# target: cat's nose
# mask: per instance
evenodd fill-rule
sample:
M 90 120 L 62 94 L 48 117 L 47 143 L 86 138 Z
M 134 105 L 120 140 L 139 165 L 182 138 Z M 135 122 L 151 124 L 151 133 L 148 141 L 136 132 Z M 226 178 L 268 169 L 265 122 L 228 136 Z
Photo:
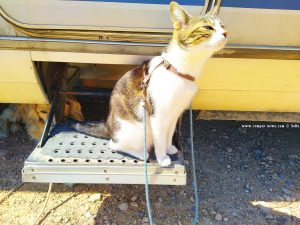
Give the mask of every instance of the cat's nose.
M 226 39 L 227 37 L 228 32 L 226 31 L 224 31 L 223 34 Z

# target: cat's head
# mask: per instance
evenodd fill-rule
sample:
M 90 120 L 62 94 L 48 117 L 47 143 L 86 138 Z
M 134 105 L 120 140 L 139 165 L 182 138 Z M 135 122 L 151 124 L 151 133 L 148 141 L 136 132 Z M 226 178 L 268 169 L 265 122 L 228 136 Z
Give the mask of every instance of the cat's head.
M 221 49 L 224 47 L 227 39 L 227 32 L 224 28 L 224 26 L 220 20 L 215 14 L 209 13 L 203 16 L 192 16 L 187 13 L 180 5 L 175 2 L 170 2 L 170 12 L 173 23 L 174 28 L 172 42 L 178 45 L 181 49 L 189 51 L 201 49 L 205 49 L 212 53 Z

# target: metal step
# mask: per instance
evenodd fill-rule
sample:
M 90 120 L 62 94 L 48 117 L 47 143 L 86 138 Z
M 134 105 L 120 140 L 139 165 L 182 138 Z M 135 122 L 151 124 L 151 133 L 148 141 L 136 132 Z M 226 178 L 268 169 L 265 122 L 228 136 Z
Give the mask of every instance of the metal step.
M 26 160 L 22 172 L 22 178 L 23 182 L 48 183 L 75 183 L 130 184 L 144 184 L 144 161 L 135 158 L 127 154 L 117 151 L 111 150 L 108 146 L 108 140 L 98 138 L 77 132 L 65 124 L 58 124 L 51 131 L 50 137 L 42 148 L 37 146 Z M 160 167 L 155 159 L 150 157 L 147 163 L 148 167 L 148 174 L 149 184 L 166 185 L 186 185 L 186 173 L 182 152 L 172 156 L 171 155 L 172 163 L 169 167 Z

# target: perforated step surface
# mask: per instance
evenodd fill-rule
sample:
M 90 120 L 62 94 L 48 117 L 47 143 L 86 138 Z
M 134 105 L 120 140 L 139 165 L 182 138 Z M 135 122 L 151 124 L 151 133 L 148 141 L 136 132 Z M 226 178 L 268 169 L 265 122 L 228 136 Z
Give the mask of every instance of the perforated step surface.
M 42 182 L 65 183 L 109 183 L 132 184 L 140 184 L 144 183 L 144 161 L 138 159 L 122 152 L 111 150 L 108 146 L 108 140 L 94 137 L 76 131 L 64 124 L 60 124 L 53 128 L 51 132 L 51 136 L 43 147 L 36 147 L 25 162 L 22 175 L 24 182 Z M 172 165 L 165 168 L 160 167 L 153 156 L 148 160 L 148 172 L 149 184 L 185 185 L 186 181 L 186 177 L 182 154 L 178 153 L 179 154 L 171 156 L 172 160 Z

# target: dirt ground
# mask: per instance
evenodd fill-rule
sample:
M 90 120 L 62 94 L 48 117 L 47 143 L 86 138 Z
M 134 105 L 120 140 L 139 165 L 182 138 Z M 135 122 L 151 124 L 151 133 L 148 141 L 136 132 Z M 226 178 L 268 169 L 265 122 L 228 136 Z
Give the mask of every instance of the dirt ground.
M 199 216 L 199 224 L 227 224 L 246 225 L 275 224 L 281 225 L 288 224 L 300 224 L 300 128 L 287 127 L 283 123 L 284 128 L 255 128 L 254 125 L 280 125 L 276 123 L 256 123 L 228 121 L 199 121 L 195 121 L 195 145 L 200 203 Z M 55 183 L 45 214 L 41 217 L 40 224 L 86 224 L 117 225 L 138 224 L 148 224 L 145 204 L 144 185 L 88 185 L 78 184 L 70 186 Z M 183 136 L 187 169 L 188 182 L 187 186 L 150 186 L 150 195 L 154 220 L 156 225 L 180 225 L 191 224 L 193 203 L 190 167 L 190 157 L 188 143 L 189 139 L 187 114 L 184 118 Z M 0 224 L 31 224 L 42 207 L 47 193 L 48 185 L 27 183 L 0 204 Z M 24 161 L 36 145 L 27 138 L 25 131 L 13 134 L 8 138 L 0 140 L 0 199 L 10 190 L 21 183 L 21 171 Z M 252 127 L 242 128 L 249 123 Z

